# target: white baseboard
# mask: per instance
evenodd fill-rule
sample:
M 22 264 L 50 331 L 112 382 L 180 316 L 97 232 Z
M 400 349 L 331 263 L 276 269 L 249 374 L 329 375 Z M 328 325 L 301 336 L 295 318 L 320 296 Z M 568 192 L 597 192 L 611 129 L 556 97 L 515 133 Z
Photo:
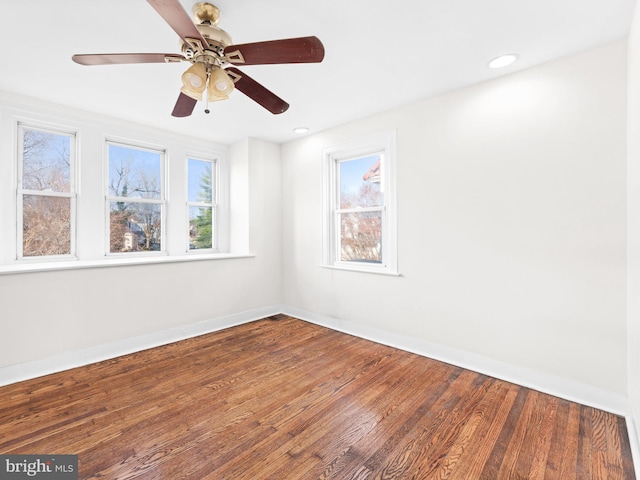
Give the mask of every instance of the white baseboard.
M 275 305 L 230 315 L 211 319 L 162 331 L 99 345 L 76 351 L 66 352 L 44 358 L 0 368 L 0 386 L 35 378 L 54 373 L 140 351 L 224 329 L 256 320 L 282 312 L 282 305 Z
M 516 366 L 480 355 L 414 338 L 396 334 L 347 320 L 343 320 L 291 306 L 283 305 L 283 313 L 326 327 L 362 338 L 454 365 L 578 403 L 630 418 L 629 402 L 625 396 L 563 377 L 523 367 Z
M 0 368 L 0 386 L 22 381 L 124 355 L 246 323 L 279 313 L 283 313 L 332 329 L 448 363 L 566 399 L 628 417 L 632 416 L 626 396 L 604 390 L 569 379 L 534 370 L 516 366 L 480 355 L 414 338 L 391 333 L 380 329 L 286 305 L 273 305 L 261 308 L 207 320 L 162 331 L 91 347 L 77 351 L 67 352 L 44 358 Z

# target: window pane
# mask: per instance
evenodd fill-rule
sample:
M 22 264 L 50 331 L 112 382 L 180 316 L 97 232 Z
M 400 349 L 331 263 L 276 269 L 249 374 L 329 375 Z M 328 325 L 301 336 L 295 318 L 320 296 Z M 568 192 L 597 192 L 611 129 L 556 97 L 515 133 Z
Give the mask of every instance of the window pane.
M 213 198 L 213 163 L 211 162 L 192 159 L 188 159 L 188 202 L 198 202 L 211 203 Z
M 340 194 L 340 208 L 350 208 L 376 206 L 382 205 L 383 200 L 380 185 L 380 177 L 381 159 L 380 155 L 374 155 L 351 160 L 339 162 Z
M 189 250 L 202 249 L 208 249 L 213 248 L 213 211 L 212 207 L 189 207 Z
M 374 212 L 352 213 L 345 213 L 340 215 L 340 261 L 354 261 L 359 262 L 382 263 L 381 245 L 382 241 L 382 215 L 380 211 Z
M 23 128 L 22 151 L 22 166 L 23 170 L 22 187 L 24 189 L 43 191 L 70 192 L 71 160 L 71 136 L 31 129 Z
M 109 144 L 109 195 L 123 197 L 153 199 L 161 199 L 161 168 L 162 152 L 144 150 L 122 145 Z
M 31 256 L 62 255 L 71 253 L 71 199 L 69 198 L 34 195 L 24 195 L 23 200 L 23 257 Z
M 162 208 L 160 204 L 125 202 L 110 202 L 110 253 L 138 251 L 161 251 L 161 226 Z

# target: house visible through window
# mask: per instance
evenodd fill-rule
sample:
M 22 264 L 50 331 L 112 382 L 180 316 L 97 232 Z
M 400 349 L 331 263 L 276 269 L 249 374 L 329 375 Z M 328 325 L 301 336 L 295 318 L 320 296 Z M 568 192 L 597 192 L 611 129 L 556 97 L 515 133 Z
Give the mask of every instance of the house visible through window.
M 18 202 L 18 243 L 17 250 L 19 258 L 70 255 L 75 254 L 75 134 L 34 128 L 19 123 Z
M 394 150 L 395 138 L 394 134 L 388 134 L 347 145 L 324 150 L 324 189 L 325 193 L 324 212 L 324 265 L 331 267 L 391 274 L 397 274 L 395 202 Z
M 163 251 L 164 179 L 164 152 L 108 142 L 108 193 L 107 197 L 108 253 Z
M 189 158 L 187 162 L 188 178 L 188 199 L 187 203 L 189 223 L 188 231 L 189 239 L 189 250 L 213 249 L 217 248 L 216 241 L 216 230 L 217 216 L 215 212 L 217 202 L 216 200 L 217 192 L 215 186 L 216 166 L 214 161 Z

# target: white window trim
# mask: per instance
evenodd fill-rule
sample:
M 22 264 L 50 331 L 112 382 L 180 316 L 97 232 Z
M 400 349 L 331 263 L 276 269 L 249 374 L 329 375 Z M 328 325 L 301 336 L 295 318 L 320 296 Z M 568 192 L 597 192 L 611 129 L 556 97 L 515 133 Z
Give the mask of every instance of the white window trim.
M 255 258 L 257 254 L 249 253 L 219 253 L 215 254 L 207 254 L 198 256 L 192 255 L 182 255 L 146 256 L 134 255 L 130 257 L 119 256 L 116 258 L 111 257 L 99 260 L 83 260 L 49 261 L 43 260 L 35 262 L 29 260 L 19 264 L 5 265 L 0 265 L 0 276 L 9 274 L 32 273 L 54 271 L 85 269 L 106 268 L 124 266 L 179 263 L 197 261 L 212 261 L 234 259 Z
M 397 250 L 396 177 L 395 167 L 396 159 L 396 136 L 395 131 L 387 131 L 368 137 L 329 147 L 323 150 L 322 154 L 323 172 L 323 253 L 322 266 L 327 268 L 398 276 Z M 339 162 L 366 156 L 377 153 L 382 153 L 384 160 L 381 179 L 384 191 L 384 205 L 370 210 L 382 211 L 383 218 L 382 237 L 382 264 L 340 261 L 338 253 L 339 239 L 340 232 L 338 222 L 338 184 L 337 180 L 338 172 L 337 166 Z M 357 209 L 361 212 L 371 209 Z
M 76 259 L 77 231 L 78 161 L 78 134 L 77 130 L 58 126 L 54 126 L 33 121 L 16 120 L 16 150 L 14 161 L 17 165 L 16 188 L 16 251 L 16 259 L 20 262 L 40 262 L 63 261 Z M 61 255 L 23 256 L 23 195 L 70 198 L 70 253 Z M 31 129 L 59 135 L 65 135 L 70 137 L 70 167 L 69 192 L 37 191 L 39 190 L 22 189 L 23 179 L 23 149 L 24 145 L 23 134 L 24 129 Z

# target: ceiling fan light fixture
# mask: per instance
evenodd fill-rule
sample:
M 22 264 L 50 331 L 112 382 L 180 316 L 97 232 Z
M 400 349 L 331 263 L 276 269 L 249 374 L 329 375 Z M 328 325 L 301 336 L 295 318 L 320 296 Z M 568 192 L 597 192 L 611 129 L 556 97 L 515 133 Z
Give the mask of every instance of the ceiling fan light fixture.
M 231 65 L 255 65 L 316 63 L 323 62 L 325 51 L 322 42 L 315 36 L 300 37 L 240 44 L 233 44 L 229 35 L 217 26 L 220 15 L 219 9 L 206 1 L 197 3 L 193 8 L 195 22 L 191 20 L 183 7 L 182 0 L 146 0 L 181 39 L 181 54 L 163 53 L 81 54 L 72 56 L 73 61 L 82 65 L 102 65 L 139 63 L 171 63 L 183 61 L 190 62 L 191 66 L 182 75 L 182 87 L 171 116 L 186 117 L 191 115 L 197 102 L 205 101 L 205 112 L 209 113 L 208 102 L 226 99 L 236 89 L 275 115 L 287 111 L 289 104 L 259 83 Z
M 191 67 L 184 72 L 182 76 L 183 87 L 181 88 L 181 92 L 197 100 L 201 100 L 202 96 L 202 92 L 206 89 L 207 72 L 205 66 L 201 63 L 194 63 Z
M 211 72 L 209 81 L 208 94 L 209 101 L 213 101 L 227 99 L 229 95 L 234 89 L 234 83 L 226 72 L 221 68 L 214 68 Z

